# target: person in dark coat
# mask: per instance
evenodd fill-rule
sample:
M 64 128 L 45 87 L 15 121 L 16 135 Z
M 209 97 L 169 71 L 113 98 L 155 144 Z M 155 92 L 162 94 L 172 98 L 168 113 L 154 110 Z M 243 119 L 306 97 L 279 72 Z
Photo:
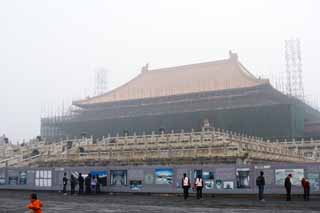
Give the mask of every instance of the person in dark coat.
M 63 182 L 63 194 L 66 195 L 67 195 L 67 184 L 68 182 L 67 173 L 64 173 Z
M 100 193 L 101 180 L 98 174 L 96 177 L 96 194 Z
M 89 175 L 85 178 L 85 190 L 86 194 L 90 194 L 91 192 L 91 174 L 87 174 Z
M 302 186 L 304 190 L 304 199 L 305 201 L 309 201 L 310 191 L 310 182 L 305 178 L 304 177 L 301 181 Z
M 285 178 L 285 182 L 284 184 L 286 191 L 286 199 L 287 201 L 291 201 L 291 189 L 292 185 L 291 180 L 292 176 L 291 174 L 287 174 L 289 175 Z
M 191 185 L 190 183 L 190 179 L 186 176 L 186 172 L 185 174 L 184 172 L 181 185 L 183 189 L 184 194 L 184 198 L 185 200 L 187 199 L 189 195 L 189 190 Z
M 197 175 L 199 176 L 196 178 L 195 184 L 197 195 L 197 199 L 198 199 L 202 198 L 202 190 L 204 185 L 203 180 L 201 177 L 201 175 Z
M 75 194 L 76 180 L 76 179 L 73 174 L 71 174 L 70 181 L 71 191 L 71 195 L 74 195 Z
M 264 173 L 262 170 L 260 173 L 260 177 L 259 175 L 256 180 L 256 184 L 258 188 L 258 197 L 259 201 L 265 201 L 264 198 L 264 192 L 265 182 Z
M 84 179 L 81 173 L 79 173 L 78 181 L 79 185 L 79 194 L 83 194 L 84 184 Z

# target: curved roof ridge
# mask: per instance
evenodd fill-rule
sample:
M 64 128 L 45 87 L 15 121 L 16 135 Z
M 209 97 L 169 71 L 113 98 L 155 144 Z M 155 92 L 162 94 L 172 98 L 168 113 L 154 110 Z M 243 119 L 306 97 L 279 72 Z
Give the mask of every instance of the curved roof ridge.
M 267 79 L 262 79 L 258 78 L 254 75 L 240 62 L 238 62 L 238 64 L 241 70 L 242 70 L 242 74 L 249 79 L 261 81 L 265 81 L 265 83 L 269 83 L 269 80 Z
M 162 68 L 152 69 L 145 71 L 144 73 L 160 71 L 162 72 L 162 71 L 166 72 L 174 69 L 179 69 L 192 67 L 197 66 L 209 65 L 214 64 L 218 64 L 225 63 L 229 62 L 229 59 L 220 59 L 222 60 L 211 61 L 196 63 L 184 65 L 179 65 L 171 67 L 166 67 Z
M 125 83 L 107 92 L 100 95 L 94 96 L 95 97 L 90 97 L 86 99 L 82 100 L 75 101 L 74 100 L 72 104 L 75 105 L 79 105 L 77 104 L 81 105 L 81 103 L 86 102 L 84 101 L 96 98 L 99 98 L 109 95 L 118 90 L 128 85 L 136 80 L 140 78 L 143 73 L 141 73 L 139 74 L 132 79 Z
M 215 91 L 236 88 L 254 87 L 255 86 L 267 83 L 268 81 L 262 79 L 258 79 L 252 74 L 237 60 L 237 57 L 234 53 L 231 58 L 215 61 L 198 63 L 150 70 L 148 70 L 148 65 L 144 66 L 141 73 L 131 80 L 124 84 L 102 95 L 74 102 L 73 104 L 79 106 L 108 102 L 137 99 L 184 94 L 207 91 Z

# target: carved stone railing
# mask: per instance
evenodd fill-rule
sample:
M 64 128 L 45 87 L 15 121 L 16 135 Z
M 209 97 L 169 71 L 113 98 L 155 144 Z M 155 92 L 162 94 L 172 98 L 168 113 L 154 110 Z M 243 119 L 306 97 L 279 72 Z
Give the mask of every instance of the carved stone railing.
M 319 160 L 317 159 L 304 156 L 304 153 L 299 150 L 294 150 L 286 143 L 273 143 L 264 141 L 259 138 L 246 136 L 226 131 L 212 129 L 208 131 L 192 132 L 184 133 L 186 132 L 163 134 L 139 135 L 111 137 L 105 137 L 100 140 L 93 141 L 93 138 L 86 138 L 60 141 L 56 143 L 36 145 L 29 146 L 25 146 L 21 152 L 21 157 L 16 158 L 14 162 L 11 160 L 3 161 L 12 166 L 39 164 L 83 164 L 87 162 L 104 162 L 112 164 L 118 163 L 127 164 L 133 163 L 138 164 L 142 164 L 156 162 L 168 163 L 189 162 L 198 161 L 202 163 L 217 161 L 229 161 L 245 163 L 262 161 L 283 162 L 314 162 Z M 30 148 L 38 150 L 39 154 L 34 157 L 25 158 L 24 156 L 30 155 Z
M 320 140 L 315 140 L 311 138 L 311 139 L 306 140 L 304 139 L 297 140 L 293 139 L 289 141 L 277 141 L 273 143 L 275 143 L 285 147 L 292 151 L 297 153 L 297 152 L 301 153 L 307 158 L 312 159 L 318 161 L 320 160 Z
M 245 136 L 223 131 L 215 130 L 213 131 L 206 131 L 185 133 L 183 132 L 179 133 L 142 135 L 125 136 L 121 137 L 107 137 L 97 141 L 96 143 L 85 144 L 80 141 L 74 142 L 69 150 L 59 155 L 43 155 L 41 161 L 44 162 L 77 162 L 94 161 L 121 162 L 125 163 L 136 162 L 142 163 L 145 162 L 160 161 L 165 162 L 181 160 L 200 159 L 207 161 L 218 158 L 224 159 L 226 158 L 240 160 L 244 163 L 252 161 L 304 162 L 309 162 L 314 160 L 305 158 L 302 153 L 291 151 L 287 147 L 272 143 L 266 142 L 258 138 Z M 78 151 L 81 146 L 83 152 Z

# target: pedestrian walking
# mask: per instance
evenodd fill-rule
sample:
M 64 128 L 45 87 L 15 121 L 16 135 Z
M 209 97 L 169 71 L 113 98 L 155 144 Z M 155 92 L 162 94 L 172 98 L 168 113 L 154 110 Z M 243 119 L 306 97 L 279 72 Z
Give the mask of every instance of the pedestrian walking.
M 75 194 L 76 180 L 76 179 L 73 174 L 71 174 L 70 181 L 71 191 L 71 195 L 74 195 Z
M 63 194 L 66 195 L 67 195 L 67 184 L 68 182 L 67 173 L 64 173 L 63 182 Z
M 196 179 L 195 184 L 197 195 L 197 199 L 203 198 L 202 197 L 202 191 L 204 184 L 203 185 L 203 180 L 199 174 L 198 177 Z
M 189 189 L 191 185 L 190 183 L 190 179 L 186 176 L 186 173 L 183 174 L 182 182 L 181 184 L 183 188 L 184 197 L 185 201 L 188 197 L 189 195 Z
M 86 194 L 90 194 L 91 192 L 91 174 L 87 174 L 89 175 L 85 178 L 85 190 Z
M 30 196 L 30 203 L 31 204 L 27 205 L 27 208 L 33 213 L 42 213 L 42 209 L 40 209 L 44 206 L 43 205 L 42 201 L 37 198 L 37 194 L 35 193 L 31 193 Z
M 304 201 L 309 201 L 310 191 L 310 182 L 305 178 L 304 177 L 301 181 L 302 186 L 304 190 Z
M 285 178 L 285 182 L 284 184 L 286 191 L 286 199 L 287 201 L 291 201 L 291 190 L 292 184 L 291 182 L 292 174 L 287 174 L 289 175 Z
M 79 194 L 83 194 L 84 184 L 84 179 L 82 175 L 82 173 L 79 173 L 78 179 L 79 187 Z
M 264 173 L 262 170 L 260 173 L 260 177 L 259 175 L 256 180 L 256 184 L 258 188 L 258 197 L 259 201 L 265 202 L 263 201 L 265 201 L 264 198 L 264 192 L 265 182 Z

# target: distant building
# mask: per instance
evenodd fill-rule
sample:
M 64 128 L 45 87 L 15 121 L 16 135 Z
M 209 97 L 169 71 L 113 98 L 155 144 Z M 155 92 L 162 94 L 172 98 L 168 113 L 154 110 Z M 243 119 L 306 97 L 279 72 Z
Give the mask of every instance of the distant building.
M 2 145 L 6 143 L 8 143 L 8 138 L 3 134 L 4 135 L 0 136 L 0 145 Z
M 153 131 L 158 132 L 184 131 L 200 130 L 205 122 L 212 124 L 217 128 L 221 128 L 245 134 L 267 138 L 298 137 L 305 137 L 305 123 L 320 121 L 320 113 L 297 99 L 285 95 L 272 87 L 267 79 L 258 79 L 247 70 L 238 60 L 237 54 L 230 52 L 230 58 L 216 61 L 153 70 L 149 70 L 148 65 L 144 66 L 140 74 L 126 84 L 104 94 L 83 100 L 72 102 L 78 109 L 70 116 L 55 118 L 42 118 L 41 123 L 41 136 L 48 139 L 67 137 L 93 136 L 102 137 L 108 134 L 114 135 L 119 134 L 149 134 Z M 314 134 L 320 135 L 318 131 Z

